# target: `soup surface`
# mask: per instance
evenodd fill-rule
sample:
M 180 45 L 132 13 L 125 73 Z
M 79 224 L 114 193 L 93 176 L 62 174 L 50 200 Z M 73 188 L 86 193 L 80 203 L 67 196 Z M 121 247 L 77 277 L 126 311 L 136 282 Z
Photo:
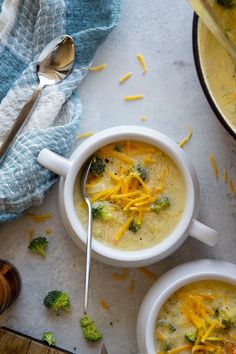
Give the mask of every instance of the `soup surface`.
M 176 226 L 182 216 L 185 200 L 185 191 L 183 179 L 177 167 L 169 157 L 155 147 L 141 142 L 131 141 L 124 141 L 107 145 L 95 153 L 88 180 L 87 189 L 93 208 L 93 235 L 95 239 L 111 247 L 128 250 L 137 250 L 150 247 L 160 242 L 167 237 Z M 75 184 L 74 203 L 78 217 L 86 229 L 87 223 L 87 209 L 81 197 L 79 185 L 79 175 Z
M 221 353 L 236 354 L 236 286 L 219 281 L 211 280 L 205 280 L 190 284 L 181 288 L 170 297 L 163 306 L 160 312 L 156 322 L 155 338 L 156 342 L 157 353 L 168 352 L 168 354 L 181 353 L 192 353 L 196 352 L 201 353 Z
M 209 89 L 213 95 L 216 104 L 221 112 L 226 118 L 227 122 L 232 129 L 236 132 L 236 84 L 235 67 L 223 48 L 207 28 L 201 22 L 200 29 L 200 55 L 203 72 Z M 229 8 L 225 8 L 217 3 L 216 0 L 210 0 L 210 2 L 213 7 L 218 19 L 222 24 L 225 30 L 234 42 L 236 45 L 236 6 Z

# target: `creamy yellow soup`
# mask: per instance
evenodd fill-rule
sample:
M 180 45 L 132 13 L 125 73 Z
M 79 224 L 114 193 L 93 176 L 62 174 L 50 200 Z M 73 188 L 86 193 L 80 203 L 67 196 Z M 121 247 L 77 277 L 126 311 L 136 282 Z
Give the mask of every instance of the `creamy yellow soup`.
M 226 121 L 235 133 L 236 131 L 236 84 L 235 67 L 223 48 L 207 28 L 200 22 L 199 41 L 200 39 L 200 58 L 204 75 L 209 89 L 212 94 L 219 111 L 226 117 Z M 236 6 L 229 9 L 226 9 L 218 4 L 217 4 L 216 0 L 209 0 L 219 20 L 236 45 Z
M 211 280 L 205 280 L 190 284 L 181 288 L 170 297 L 162 307 L 156 322 L 155 337 L 157 353 L 168 352 L 168 354 L 183 353 L 192 353 L 196 352 L 200 353 L 221 353 L 236 354 L 236 286 L 219 281 Z
M 155 147 L 145 143 L 134 141 L 122 141 L 105 146 L 95 153 L 87 184 L 87 191 L 93 207 L 93 235 L 95 239 L 109 246 L 130 251 L 148 248 L 164 240 L 176 227 L 183 213 L 185 201 L 185 188 L 182 176 L 175 164 L 166 154 Z M 74 204 L 78 217 L 85 228 L 87 224 L 87 209 L 80 193 L 80 177 L 78 176 L 74 191 Z

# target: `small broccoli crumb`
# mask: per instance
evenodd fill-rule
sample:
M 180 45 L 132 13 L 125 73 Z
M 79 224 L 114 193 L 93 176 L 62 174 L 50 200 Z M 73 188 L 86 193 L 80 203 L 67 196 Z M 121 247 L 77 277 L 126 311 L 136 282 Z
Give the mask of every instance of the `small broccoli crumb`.
M 118 152 L 122 152 L 123 150 L 123 146 L 121 144 L 117 144 L 114 146 L 114 150 Z
M 170 206 L 170 202 L 169 198 L 164 196 L 165 197 L 161 197 L 156 200 L 152 205 L 150 209 L 155 212 L 158 213 L 162 210 L 163 210 L 169 207 Z
M 85 337 L 88 341 L 93 342 L 100 340 L 102 337 L 102 335 L 97 328 L 94 322 L 87 315 L 83 315 L 80 321 L 80 325 L 82 329 L 84 337 Z
M 230 8 L 231 8 L 235 5 L 235 1 L 233 0 L 217 0 L 217 3 L 222 6 L 229 9 Z
M 55 336 L 53 332 L 47 331 L 49 332 L 44 332 L 41 338 L 44 341 L 48 343 L 49 346 L 54 345 L 56 344 L 56 340 Z
M 90 169 L 90 171 L 93 176 L 97 176 L 102 175 L 105 170 L 106 165 L 105 165 L 104 161 L 100 158 L 96 157 L 93 157 Z
M 130 171 L 138 174 L 143 181 L 146 181 L 148 177 L 148 173 L 146 169 L 144 168 L 139 164 L 134 166 L 130 169 Z
M 130 224 L 129 229 L 131 231 L 134 233 L 136 233 L 140 230 L 141 226 L 133 219 Z
M 68 294 L 64 292 L 57 290 L 53 290 L 48 293 L 43 302 L 46 308 L 57 311 L 58 310 L 63 310 L 68 311 L 70 308 L 70 300 Z
M 104 203 L 100 202 L 95 202 L 92 206 L 92 216 L 94 219 L 111 220 L 112 218 L 112 214 L 109 210 L 109 206 Z
M 160 347 L 161 351 L 166 352 L 172 349 L 172 344 L 167 342 L 165 342 L 161 344 Z
M 47 247 L 49 242 L 48 241 L 45 237 L 39 236 L 30 241 L 28 248 L 33 252 L 38 254 L 44 257 L 46 256 L 46 252 L 45 251 Z
M 194 344 L 196 342 L 197 334 L 195 332 L 191 331 L 185 334 L 185 338 L 187 341 L 188 342 L 192 344 Z

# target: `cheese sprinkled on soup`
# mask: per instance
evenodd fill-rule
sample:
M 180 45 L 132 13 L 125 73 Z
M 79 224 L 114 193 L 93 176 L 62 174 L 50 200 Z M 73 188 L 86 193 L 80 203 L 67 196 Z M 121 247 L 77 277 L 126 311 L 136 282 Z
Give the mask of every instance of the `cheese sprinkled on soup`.
M 181 353 L 220 353 L 236 354 L 236 286 L 219 281 L 211 280 L 205 280 L 186 285 L 172 295 L 165 303 L 162 307 L 157 319 L 155 332 L 154 334 L 156 343 L 157 353 L 166 353 L 170 354 Z
M 185 201 L 185 189 L 182 175 L 172 160 L 164 153 L 155 147 L 146 143 L 134 141 L 122 141 L 105 146 L 97 151 L 94 155 L 86 187 L 92 205 L 93 223 L 93 235 L 95 239 L 109 246 L 132 251 L 150 247 L 164 240 L 174 229 L 178 223 L 183 213 Z M 78 176 L 75 186 L 74 195 L 74 203 L 77 214 L 82 224 L 86 227 L 87 221 L 87 210 L 80 193 L 80 177 Z

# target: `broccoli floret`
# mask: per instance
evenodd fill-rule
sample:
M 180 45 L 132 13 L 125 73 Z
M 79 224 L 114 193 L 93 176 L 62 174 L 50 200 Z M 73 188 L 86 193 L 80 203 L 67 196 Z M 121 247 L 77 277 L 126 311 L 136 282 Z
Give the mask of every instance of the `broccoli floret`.
M 217 3 L 222 6 L 226 8 L 230 8 L 234 6 L 235 5 L 235 1 L 233 0 L 217 0 Z
M 95 219 L 110 220 L 112 219 L 112 215 L 109 211 L 109 207 L 104 203 L 100 202 L 97 202 L 92 205 L 92 217 Z
M 226 329 L 230 329 L 236 327 L 236 317 L 234 316 L 228 316 L 223 318 L 222 319 L 222 323 L 225 327 Z
M 160 347 L 161 351 L 166 352 L 172 349 L 172 344 L 167 342 L 165 342 L 161 344 Z
M 64 292 L 57 290 L 53 290 L 48 293 L 43 302 L 46 308 L 57 311 L 58 310 L 63 310 L 68 311 L 70 308 L 70 300 L 68 294 Z
M 44 237 L 40 237 L 42 236 L 38 237 L 37 237 L 30 241 L 28 248 L 33 252 L 34 252 L 44 257 L 46 256 L 46 252 L 45 251 L 48 245 L 48 240 Z
M 162 319 L 157 321 L 157 325 L 163 329 L 167 330 L 169 332 L 175 332 L 176 330 L 176 329 L 175 325 L 166 320 Z
M 134 233 L 136 233 L 140 230 L 141 226 L 133 219 L 130 224 L 129 229 L 131 231 Z
M 84 338 L 91 342 L 94 342 L 100 340 L 102 337 L 102 335 L 97 328 L 94 322 L 87 315 L 83 315 L 80 321 L 80 325 L 83 332 Z
M 162 210 L 168 208 L 170 206 L 170 202 L 169 198 L 164 196 L 159 198 L 151 205 L 150 209 L 155 212 L 158 213 Z
M 41 339 L 46 342 L 47 342 L 49 346 L 54 345 L 56 344 L 56 340 L 55 336 L 53 332 L 47 331 L 49 332 L 44 332 Z
M 90 169 L 90 171 L 93 176 L 97 176 L 102 175 L 105 170 L 105 165 L 104 161 L 100 158 L 96 157 L 93 157 Z
M 118 152 L 122 152 L 123 150 L 123 146 L 121 144 L 117 144 L 114 146 L 114 150 Z
M 215 312 L 215 317 L 216 317 L 222 321 L 220 322 L 224 325 L 226 330 L 231 328 L 236 327 L 236 314 L 232 314 L 220 309 L 216 309 Z
M 197 334 L 195 332 L 191 331 L 189 332 L 188 332 L 185 334 L 185 338 L 189 343 L 193 344 L 195 343 L 197 338 Z
M 148 175 L 148 174 L 147 170 L 143 168 L 140 164 L 133 166 L 130 170 L 130 171 L 138 174 L 143 181 L 145 181 L 147 179 Z

